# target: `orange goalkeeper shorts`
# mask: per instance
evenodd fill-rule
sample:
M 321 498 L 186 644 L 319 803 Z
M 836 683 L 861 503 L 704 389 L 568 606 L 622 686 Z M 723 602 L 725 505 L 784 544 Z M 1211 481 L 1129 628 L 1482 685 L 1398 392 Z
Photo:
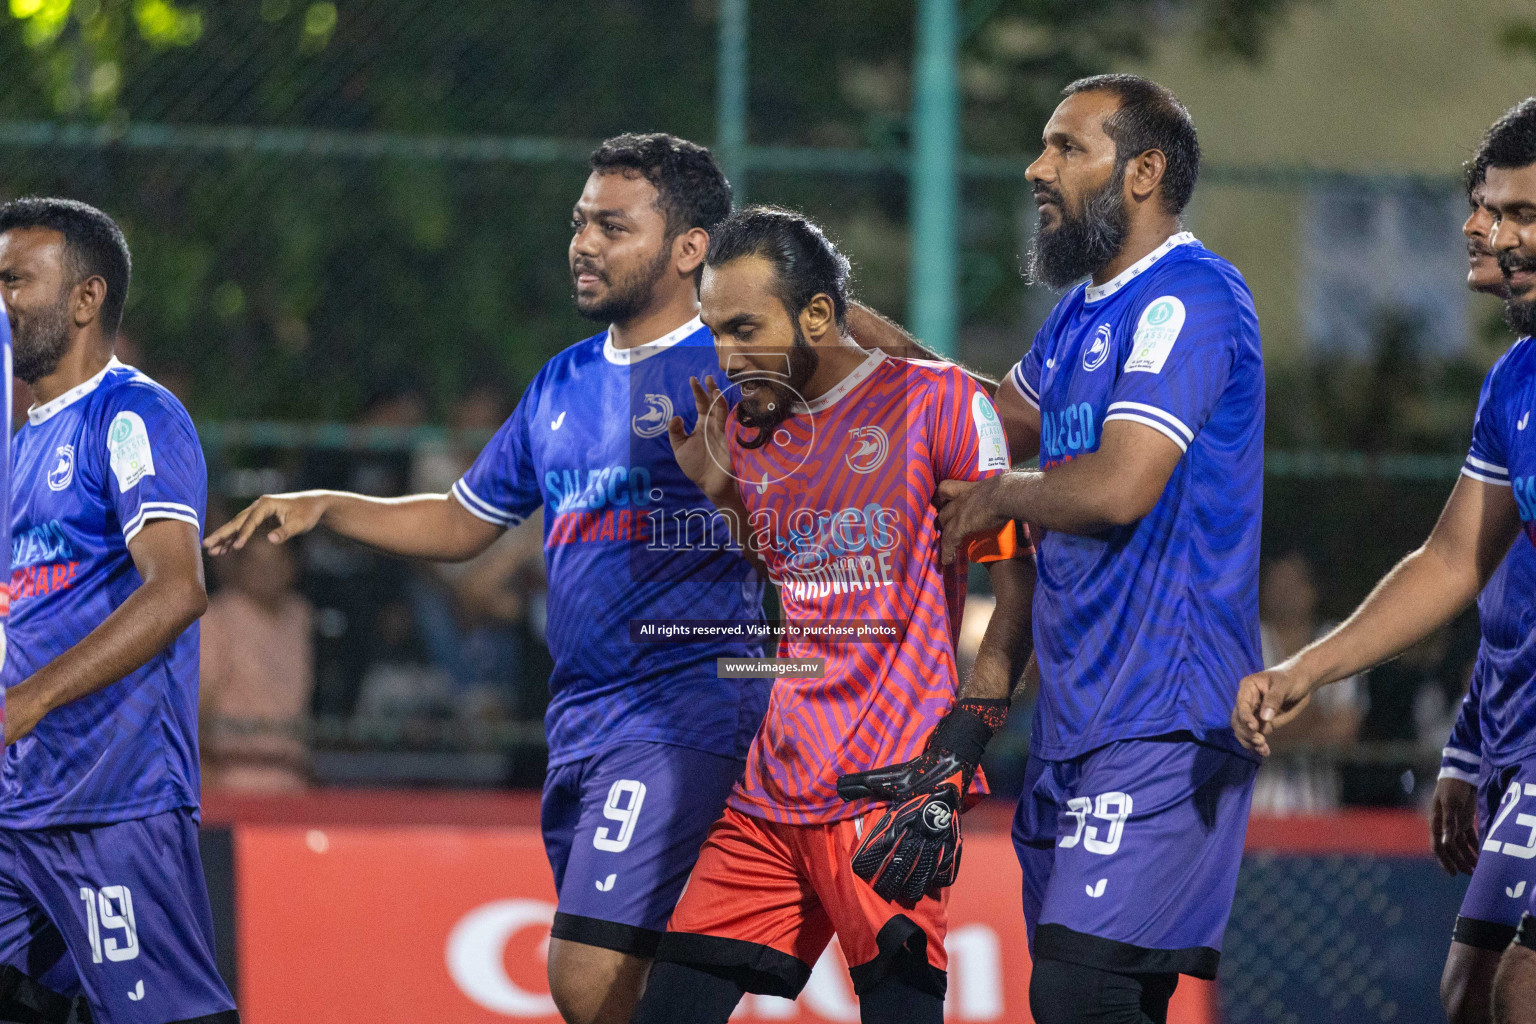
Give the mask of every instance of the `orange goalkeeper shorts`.
M 836 933 L 848 964 L 855 992 L 861 994 L 895 972 L 921 990 L 943 997 L 946 984 L 947 889 L 939 898 L 926 897 L 911 905 L 884 900 L 852 870 L 851 861 L 865 823 L 874 825 L 884 808 L 865 817 L 818 825 L 780 824 L 728 809 L 710 830 L 655 959 L 697 966 L 737 981 L 745 991 L 794 998 L 804 987 L 817 960 Z

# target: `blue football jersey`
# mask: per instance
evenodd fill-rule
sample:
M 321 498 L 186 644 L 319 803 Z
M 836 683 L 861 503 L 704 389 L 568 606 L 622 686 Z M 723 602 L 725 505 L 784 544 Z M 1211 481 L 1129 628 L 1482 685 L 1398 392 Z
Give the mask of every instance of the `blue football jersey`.
M 14 403 L 13 381 L 12 342 L 8 313 L 4 301 L 0 299 L 0 368 L 3 372 L 3 391 L 5 426 L 0 444 L 0 509 L 8 509 L 10 502 L 10 454 L 11 438 L 10 419 Z M 5 559 L 0 565 L 0 579 L 10 580 L 10 520 L 8 515 L 0 515 L 0 558 Z M 9 610 L 9 588 L 0 588 L 0 666 L 4 665 L 6 644 L 4 619 Z M 4 722 L 3 688 L 0 688 L 0 723 Z
M 1236 268 L 1182 232 L 1107 284 L 1076 287 L 1052 310 L 1028 354 L 1009 375 L 1021 394 L 1041 411 L 1040 461 L 1044 473 L 1098 447 L 1106 422 L 1126 419 L 1162 433 L 1184 452 L 1154 509 L 1136 523 L 1090 536 L 1048 532 L 1038 550 L 1039 579 L 1032 611 L 1042 686 L 1031 741 L 1035 754 L 1050 761 L 1072 759 L 1113 741 L 1187 732 L 1206 742 L 1240 751 L 1228 723 L 1239 679 L 1261 667 L 1257 601 L 1263 473 L 1264 377 L 1258 323 L 1248 288 Z
M 1469 687 L 1443 755 L 1441 777 L 1453 777 L 1474 783 L 1483 758 L 1492 766 L 1502 767 L 1528 759 L 1536 750 L 1536 719 L 1529 687 L 1536 675 L 1536 601 L 1536 545 L 1518 540 L 1482 590 L 1477 601 L 1482 636 Z
M 8 653 L 1 678 L 6 688 L 19 683 L 82 640 L 127 599 L 142 583 L 127 546 L 150 519 L 174 519 L 201 529 L 206 499 L 206 465 L 191 419 L 174 396 L 146 376 L 114 359 L 101 373 L 45 405 L 34 407 L 12 443 L 12 565 Z M 0 827 L 31 828 L 125 821 L 199 803 L 198 722 L 199 633 L 195 623 L 147 663 L 99 691 L 49 712 L 30 735 L 7 748 L 0 782 Z
M 1536 696 L 1530 684 L 1536 677 L 1536 550 L 1524 540 L 1519 540 L 1488 582 L 1477 602 L 1484 637 L 1474 672 L 1472 697 L 1478 724 L 1474 734 L 1467 724 L 1459 724 L 1450 744 L 1453 749 L 1479 740 L 1480 754 L 1496 765 L 1510 764 L 1536 752 Z M 1521 338 L 1494 366 L 1485 380 L 1479 400 L 1471 447 L 1461 473 L 1485 483 L 1511 487 L 1526 533 L 1536 542 L 1536 431 L 1530 430 L 1530 410 L 1536 406 L 1536 339 Z M 1471 705 L 1463 711 L 1463 717 L 1474 710 Z
M 578 760 L 621 740 L 662 742 L 740 758 L 763 717 L 770 680 L 716 679 L 719 657 L 761 657 L 760 641 L 725 640 L 652 642 L 638 633 L 648 621 L 687 619 L 761 623 L 763 587 L 755 570 L 729 547 L 729 535 L 713 506 L 675 464 L 666 427 L 675 413 L 692 428 L 696 415 L 689 377 L 721 376 L 711 333 L 696 319 L 661 339 L 626 351 L 612 346 L 605 332 L 563 351 L 540 370 L 512 414 L 452 492 L 470 513 L 499 526 L 513 526 L 542 505 L 548 588 L 547 640 L 555 663 L 546 723 L 551 765 Z

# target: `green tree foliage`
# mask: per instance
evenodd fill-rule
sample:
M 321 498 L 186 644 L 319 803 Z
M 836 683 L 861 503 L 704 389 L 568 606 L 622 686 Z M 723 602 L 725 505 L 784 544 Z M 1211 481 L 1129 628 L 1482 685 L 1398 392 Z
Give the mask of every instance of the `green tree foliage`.
M 180 370 L 198 414 L 209 416 L 350 417 L 378 382 L 397 379 L 422 390 L 441 413 L 464 381 L 494 373 L 518 388 L 551 353 L 593 329 L 571 314 L 564 260 L 568 211 L 586 173 L 579 160 L 538 164 L 441 160 L 427 143 L 413 156 L 364 158 L 329 154 L 320 135 L 283 154 L 10 143 L 0 149 L 0 195 L 56 192 L 95 202 L 120 218 L 135 248 L 137 275 L 126 322 L 151 368 Z M 543 136 L 585 144 L 623 130 L 665 130 L 707 141 L 713 136 L 715 10 L 709 0 L 642 0 L 556 4 L 533 0 L 8 0 L 0 19 L 0 121 L 392 133 L 414 137 Z M 1149 37 L 1193 21 L 1219 52 L 1252 59 L 1286 0 L 966 0 L 967 35 L 962 66 L 967 147 L 988 154 L 1028 153 L 1061 84 L 1144 52 Z M 879 0 L 810 4 L 752 0 L 751 137 L 754 144 L 902 149 L 906 140 L 913 5 Z M 864 293 L 898 314 L 904 306 L 905 182 L 899 175 L 764 174 L 751 180 L 751 198 L 795 203 L 828 220 L 857 258 Z M 967 195 L 966 321 L 1005 330 L 1017 324 L 1024 299 L 1016 270 L 1021 204 L 1017 187 L 973 186 Z

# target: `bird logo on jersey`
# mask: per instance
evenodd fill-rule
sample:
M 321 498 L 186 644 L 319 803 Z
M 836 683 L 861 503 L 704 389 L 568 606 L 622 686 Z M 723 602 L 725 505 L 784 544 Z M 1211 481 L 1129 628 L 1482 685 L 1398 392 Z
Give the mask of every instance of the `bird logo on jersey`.
M 646 410 L 632 417 L 632 429 L 637 436 L 647 439 L 658 437 L 666 432 L 670 421 L 674 415 L 674 408 L 671 400 L 667 395 L 650 393 L 645 395 Z
M 845 455 L 845 461 L 851 470 L 860 474 L 868 474 L 881 466 L 889 453 L 889 438 L 879 426 L 866 426 L 852 429 L 848 435 L 857 442 L 857 447 Z
M 1110 351 L 1111 329 L 1108 324 L 1101 324 L 1097 330 L 1092 342 L 1084 353 L 1083 362 L 1083 369 L 1090 372 L 1099 368 L 1106 361 Z
M 56 453 L 58 461 L 55 466 L 47 475 L 47 482 L 49 489 L 56 492 L 61 491 L 68 487 L 72 480 L 74 465 L 74 449 L 72 445 L 63 445 L 58 447 Z

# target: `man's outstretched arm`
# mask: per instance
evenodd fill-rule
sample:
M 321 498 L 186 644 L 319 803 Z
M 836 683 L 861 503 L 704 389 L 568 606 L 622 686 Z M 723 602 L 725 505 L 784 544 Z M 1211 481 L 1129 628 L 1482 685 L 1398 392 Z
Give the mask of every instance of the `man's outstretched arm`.
M 1280 665 L 1244 678 L 1241 683 L 1231 721 L 1240 741 L 1258 753 L 1269 754 L 1267 735 L 1294 718 L 1317 688 L 1368 669 L 1402 653 L 1462 612 L 1474 599 L 1520 532 L 1520 523 L 1511 488 L 1461 476 L 1427 541 L 1390 571 L 1343 624 Z
M 219 555 L 242 548 L 256 531 L 271 523 L 267 538 L 278 544 L 322 525 L 340 535 L 394 555 L 442 561 L 464 561 L 486 550 L 505 529 L 472 514 L 452 494 L 430 494 L 391 498 L 378 498 L 338 491 L 309 491 L 263 496 L 206 538 L 203 546 L 210 554 Z

